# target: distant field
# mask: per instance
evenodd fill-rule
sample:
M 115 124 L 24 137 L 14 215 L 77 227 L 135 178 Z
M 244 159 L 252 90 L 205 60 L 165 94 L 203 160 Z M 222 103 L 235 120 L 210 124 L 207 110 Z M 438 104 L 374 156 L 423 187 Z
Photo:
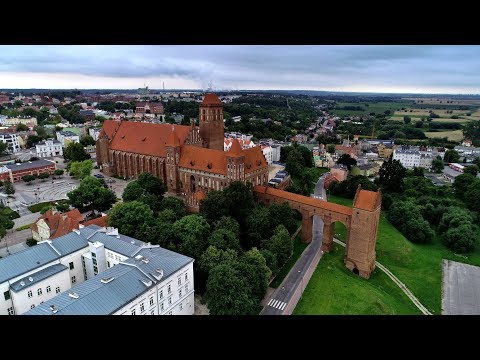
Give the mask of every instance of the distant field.
M 431 132 L 425 132 L 425 135 L 429 138 L 439 138 L 448 137 L 448 140 L 457 141 L 461 141 L 463 138 L 463 134 L 462 130 L 457 130 L 453 131 L 449 131 Z
M 435 119 L 431 122 L 438 123 L 466 123 L 470 121 L 468 116 L 464 118 L 457 119 L 447 118 L 433 118 Z M 403 123 L 403 116 L 392 116 L 389 120 L 402 121 Z M 413 123 L 421 119 L 419 118 L 418 118 L 411 116 Z
M 452 99 L 444 98 L 440 99 L 436 98 L 402 98 L 402 100 L 409 100 L 413 101 L 417 104 L 426 104 L 443 105 L 447 106 L 460 105 L 467 105 L 465 106 L 474 105 L 480 105 L 480 99 Z
M 372 112 L 377 113 L 383 113 L 387 110 L 391 110 L 393 112 L 402 108 L 406 108 L 411 106 L 411 102 L 389 102 L 367 103 L 339 103 L 335 106 L 339 107 L 352 106 L 358 106 L 363 108 L 365 110 L 332 110 L 333 114 L 341 116 L 350 115 L 361 115 L 368 114 Z M 368 106 L 365 105 L 368 104 Z
M 437 113 L 440 117 L 444 117 L 447 118 L 452 116 L 453 115 L 460 115 L 458 116 L 464 115 L 470 111 L 462 110 L 454 110 L 426 109 L 417 109 L 407 108 L 406 110 L 402 110 L 398 111 L 395 112 L 394 116 L 409 116 L 414 117 L 429 116 L 429 110 L 432 110 L 436 115 Z M 452 113 L 447 113 L 447 111 L 452 111 Z

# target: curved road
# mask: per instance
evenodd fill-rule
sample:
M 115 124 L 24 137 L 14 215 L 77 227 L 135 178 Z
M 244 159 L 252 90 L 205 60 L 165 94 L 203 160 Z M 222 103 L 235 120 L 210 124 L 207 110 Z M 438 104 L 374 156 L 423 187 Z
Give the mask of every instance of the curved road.
M 315 268 L 323 253 L 321 249 L 323 234 L 323 222 L 319 216 L 313 216 L 313 229 L 312 227 L 313 237 L 311 243 L 305 249 L 297 261 L 278 288 L 272 294 L 266 305 L 260 313 L 260 315 L 282 315 L 292 313 L 310 278 L 311 274 Z M 314 196 L 322 199 L 326 199 L 325 190 L 323 186 L 324 178 L 327 174 L 323 174 L 319 179 L 315 187 L 315 191 Z M 304 280 L 305 275 L 307 275 L 307 279 Z

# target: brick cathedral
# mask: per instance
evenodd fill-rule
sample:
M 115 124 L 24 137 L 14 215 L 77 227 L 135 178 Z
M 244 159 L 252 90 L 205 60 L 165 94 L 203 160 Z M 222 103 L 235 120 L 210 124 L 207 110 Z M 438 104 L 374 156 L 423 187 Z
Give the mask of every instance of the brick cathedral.
M 169 192 L 184 195 L 187 207 L 192 211 L 198 211 L 200 201 L 210 190 L 221 190 L 234 181 L 250 182 L 254 185 L 268 185 L 268 164 L 259 146 L 243 150 L 236 138 L 229 151 L 224 152 L 224 132 L 223 105 L 217 95 L 209 93 L 205 95 L 199 109 L 199 127 L 195 126 L 194 121 L 190 126 L 109 120 L 105 121 L 97 141 L 97 162 L 104 174 L 110 176 L 114 175 L 135 179 L 141 172 L 149 172 L 158 177 L 166 184 Z

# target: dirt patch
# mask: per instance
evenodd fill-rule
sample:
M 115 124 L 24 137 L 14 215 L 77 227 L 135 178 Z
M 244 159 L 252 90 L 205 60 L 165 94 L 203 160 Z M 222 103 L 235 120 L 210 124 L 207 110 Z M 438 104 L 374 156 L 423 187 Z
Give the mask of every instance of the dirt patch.
M 201 303 L 201 296 L 196 294 L 194 296 L 194 315 L 209 315 L 209 311 L 208 307 L 204 304 Z

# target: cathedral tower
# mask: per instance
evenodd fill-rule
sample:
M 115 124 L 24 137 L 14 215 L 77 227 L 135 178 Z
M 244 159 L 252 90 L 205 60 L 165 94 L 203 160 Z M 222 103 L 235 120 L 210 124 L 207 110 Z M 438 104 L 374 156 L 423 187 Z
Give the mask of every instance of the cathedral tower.
M 199 123 L 200 137 L 205 140 L 204 146 L 210 149 L 214 149 L 224 151 L 224 129 L 223 106 L 218 96 L 212 93 L 206 93 L 203 101 L 200 105 L 199 112 Z

